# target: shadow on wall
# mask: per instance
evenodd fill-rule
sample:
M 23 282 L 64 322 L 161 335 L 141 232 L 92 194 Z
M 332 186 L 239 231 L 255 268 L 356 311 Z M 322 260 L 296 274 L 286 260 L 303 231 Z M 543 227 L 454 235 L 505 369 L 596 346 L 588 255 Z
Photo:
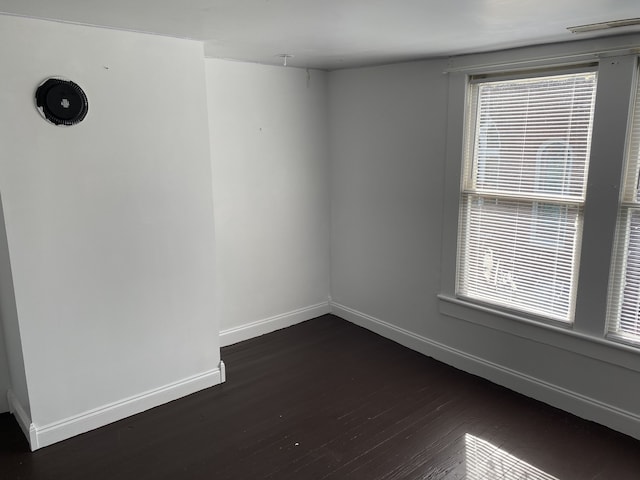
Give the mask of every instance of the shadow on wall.
M 23 364 L 21 347 L 17 317 L 17 313 L 8 245 L 2 200 L 0 195 L 0 414 L 9 411 L 7 393 L 11 386 L 11 379 L 9 359 L 13 358 L 10 354 L 10 347 L 18 357 L 16 361 L 16 367 Z

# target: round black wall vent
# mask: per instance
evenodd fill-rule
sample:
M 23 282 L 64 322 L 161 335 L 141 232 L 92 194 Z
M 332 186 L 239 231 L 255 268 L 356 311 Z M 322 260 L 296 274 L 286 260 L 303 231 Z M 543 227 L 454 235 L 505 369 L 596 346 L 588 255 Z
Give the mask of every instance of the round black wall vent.
M 49 78 L 42 83 L 36 90 L 35 99 L 38 110 L 45 119 L 56 125 L 70 126 L 78 123 L 84 119 L 88 111 L 88 100 L 83 90 L 75 83 L 69 80 L 58 78 Z

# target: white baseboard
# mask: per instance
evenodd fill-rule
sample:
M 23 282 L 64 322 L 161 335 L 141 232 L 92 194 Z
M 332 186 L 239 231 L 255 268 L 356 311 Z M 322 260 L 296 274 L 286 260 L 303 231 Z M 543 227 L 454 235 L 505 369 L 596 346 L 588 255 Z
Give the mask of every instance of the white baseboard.
M 478 376 L 530 397 L 584 418 L 601 424 L 636 438 L 640 440 L 640 416 L 597 400 L 552 384 L 453 348 L 393 325 L 371 316 L 332 301 L 332 313 L 342 318 L 416 351 L 459 369 Z
M 31 450 L 35 450 L 139 413 L 207 388 L 220 384 L 223 380 L 224 365 L 222 361 L 218 368 L 133 396 L 50 424 L 40 426 L 31 424 L 25 432 L 27 417 L 23 420 L 19 419 L 21 414 L 16 407 L 14 408 L 22 428 L 30 442 Z
M 220 341 L 222 347 L 230 345 L 297 324 L 325 314 L 330 313 L 330 306 L 328 301 L 267 318 L 220 331 Z

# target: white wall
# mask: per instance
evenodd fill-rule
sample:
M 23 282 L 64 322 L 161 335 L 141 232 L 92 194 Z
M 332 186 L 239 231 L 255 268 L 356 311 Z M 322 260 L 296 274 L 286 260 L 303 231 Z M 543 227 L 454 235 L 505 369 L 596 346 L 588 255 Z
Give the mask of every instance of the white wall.
M 376 314 L 385 319 L 398 319 L 417 329 L 423 326 L 428 315 L 437 308 L 435 294 L 439 289 L 440 247 L 445 140 L 447 78 L 442 73 L 446 65 L 442 62 L 418 62 L 383 67 L 338 71 L 330 73 L 330 130 L 332 167 L 332 273 L 331 279 L 333 301 Z
M 30 404 L 30 417 L 40 446 L 220 381 L 218 327 L 214 317 L 214 232 L 203 51 L 199 42 L 4 16 L 0 18 L 0 56 L 5 74 L 0 96 L 0 184 Z M 70 128 L 56 127 L 44 121 L 34 109 L 33 94 L 39 82 L 51 75 L 67 76 L 85 89 L 89 99 L 89 113 L 83 123 Z
M 537 327 L 524 325 L 517 331 L 509 331 L 514 322 L 504 318 L 504 327 L 493 314 L 477 312 L 473 322 L 458 319 L 457 305 L 440 302 L 442 230 L 457 223 L 457 213 L 443 217 L 445 174 L 448 81 L 445 61 L 427 61 L 370 68 L 330 72 L 330 130 L 332 190 L 331 284 L 334 313 L 433 357 L 526 394 L 640 438 L 640 371 L 638 354 L 547 329 L 529 340 L 527 331 Z M 450 182 L 455 189 L 460 182 L 454 178 Z
M 206 59 L 216 233 L 217 316 L 220 322 L 222 344 L 229 344 L 326 313 L 329 287 L 329 228 L 327 108 L 327 76 L 326 72 Z

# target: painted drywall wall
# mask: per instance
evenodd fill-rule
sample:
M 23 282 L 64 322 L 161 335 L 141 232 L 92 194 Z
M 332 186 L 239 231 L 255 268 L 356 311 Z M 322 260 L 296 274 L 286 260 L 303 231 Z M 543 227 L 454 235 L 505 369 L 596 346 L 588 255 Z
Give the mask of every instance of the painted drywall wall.
M 49 433 L 61 422 L 74 425 L 89 418 L 96 409 L 113 421 L 113 411 L 180 385 L 185 394 L 190 380 L 217 371 L 219 363 L 218 328 L 214 316 L 214 231 L 203 50 L 199 42 L 5 16 L 0 16 L 0 57 L 6 74 L 0 94 L 0 183 L 33 427 Z M 50 75 L 62 75 L 78 83 L 89 96 L 89 112 L 83 123 L 67 129 L 44 122 L 34 107 L 33 95 L 38 84 Z M 95 416 L 85 426 L 103 421 Z
M 640 372 L 638 368 L 638 354 L 550 331 L 545 333 L 546 338 L 531 340 L 520 334 L 494 328 L 491 313 L 477 313 L 474 323 L 455 318 L 456 305 L 447 305 L 437 299 L 441 289 L 441 257 L 443 228 L 457 223 L 457 214 L 443 217 L 448 103 L 447 62 L 429 61 L 333 72 L 329 74 L 330 106 L 331 197 L 332 201 L 331 274 L 333 308 L 335 313 L 433 357 L 521 392 L 635 436 L 640 436 Z
M 217 315 L 219 319 L 223 344 L 228 344 L 328 312 L 329 268 L 329 227 L 327 109 L 327 76 L 326 72 L 206 59 L 216 234 Z
M 440 263 L 440 229 L 443 185 L 447 78 L 442 73 L 445 66 L 443 62 L 420 62 L 383 67 L 330 72 L 330 123 L 332 191 L 332 269 L 331 274 L 332 300 L 355 308 L 361 308 L 387 319 L 398 318 L 416 328 L 421 327 L 427 315 L 436 309 L 436 299 L 429 293 L 438 291 Z

